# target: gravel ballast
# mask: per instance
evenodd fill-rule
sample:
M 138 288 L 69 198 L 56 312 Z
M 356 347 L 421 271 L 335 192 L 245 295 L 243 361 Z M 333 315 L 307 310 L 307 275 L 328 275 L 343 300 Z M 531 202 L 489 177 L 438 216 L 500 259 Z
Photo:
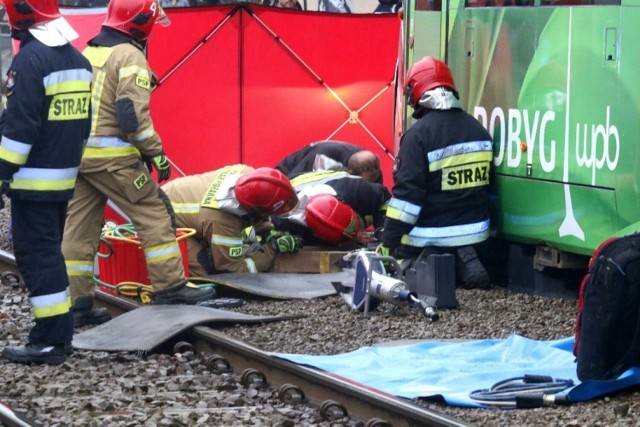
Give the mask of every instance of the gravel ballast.
M 285 404 L 278 399 L 276 386 L 261 389 L 243 386 L 237 373 L 214 374 L 207 368 L 206 356 L 189 352 L 174 354 L 147 354 L 77 351 L 59 366 L 13 364 L 0 358 L 0 401 L 44 426 L 307 426 L 358 425 L 356 420 L 323 421 L 315 408 L 308 405 Z M 312 354 L 337 354 L 380 343 L 430 339 L 471 339 L 504 338 L 516 334 L 537 340 L 564 339 L 574 333 L 576 300 L 554 299 L 514 293 L 499 286 L 486 291 L 457 289 L 456 295 L 460 305 L 458 309 L 440 310 L 440 321 L 430 323 L 416 310 L 404 307 L 388 312 L 377 310 L 369 315 L 351 311 L 339 296 L 310 300 L 271 300 L 246 297 L 244 306 L 233 310 L 253 315 L 306 315 L 305 318 L 253 325 L 235 325 L 216 328 L 230 336 L 267 351 Z M 419 404 L 471 423 L 486 426 L 637 426 L 640 412 L 637 388 L 616 395 L 574 405 L 514 410 L 458 408 L 423 400 Z M 0 346 L 24 343 L 33 322 L 26 289 L 0 284 Z M 12 249 L 6 239 L 8 209 L 0 211 L 0 241 L 4 250 Z

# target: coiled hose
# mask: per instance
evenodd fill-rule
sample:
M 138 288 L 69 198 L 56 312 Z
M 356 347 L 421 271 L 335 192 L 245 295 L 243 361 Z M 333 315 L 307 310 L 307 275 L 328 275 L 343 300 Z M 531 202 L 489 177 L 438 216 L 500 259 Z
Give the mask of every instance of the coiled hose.
M 149 304 L 152 298 L 153 290 L 149 284 L 132 281 L 123 281 L 115 284 L 106 282 L 102 280 L 96 275 L 94 275 L 94 282 L 104 288 L 109 289 L 116 295 L 133 298 L 137 298 L 144 304 Z M 107 249 L 106 253 L 97 252 L 97 256 L 101 258 L 110 258 L 113 254 L 113 248 L 112 241 L 121 241 L 138 246 L 140 245 L 137 234 L 132 224 L 123 224 L 103 231 L 100 238 L 101 241 Z M 215 287 L 215 284 L 206 278 L 199 278 L 193 277 L 188 280 L 199 287 L 204 288 Z M 177 228 L 177 240 L 181 240 L 189 237 L 195 235 L 195 230 L 187 228 Z
M 566 390 L 574 385 L 573 380 L 569 379 L 555 379 L 549 376 L 537 375 L 523 375 L 525 376 L 511 378 L 498 382 L 489 389 L 483 389 L 474 391 L 470 393 L 469 397 L 476 402 L 484 405 L 505 408 L 535 408 L 545 406 L 550 406 L 555 404 L 568 403 L 568 398 L 563 395 L 557 395 L 562 391 Z

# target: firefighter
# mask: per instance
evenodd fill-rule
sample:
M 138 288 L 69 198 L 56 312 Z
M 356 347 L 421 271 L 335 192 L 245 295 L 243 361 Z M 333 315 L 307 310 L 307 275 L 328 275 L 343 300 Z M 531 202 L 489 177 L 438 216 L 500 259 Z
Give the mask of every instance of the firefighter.
M 310 144 L 294 152 L 281 160 L 275 168 L 286 174 L 290 178 L 294 178 L 301 174 L 321 170 L 345 170 L 354 175 L 363 177 L 366 181 L 382 183 L 382 177 L 379 158 L 372 152 L 348 143 L 337 141 L 323 141 Z
M 49 0 L 1 0 L 11 27 L 11 36 L 20 42 L 20 48 L 7 72 L 7 106 L 0 120 L 0 168 L 1 192 L 10 197 L 13 232 L 13 245 L 16 262 L 29 292 L 35 323 L 30 332 L 26 346 L 6 346 L 1 355 L 12 362 L 58 364 L 63 362 L 72 348 L 73 320 L 70 312 L 69 283 L 61 250 L 61 242 L 68 202 L 72 195 L 84 144 L 89 134 L 90 110 L 91 65 L 69 42 L 77 38 L 77 34 L 60 14 L 57 2 Z
M 413 117 L 417 120 L 402 136 L 393 172 L 394 179 L 393 196 L 388 205 L 381 250 L 385 254 L 391 253 L 398 258 L 405 259 L 418 256 L 425 248 L 437 253 L 452 252 L 456 254 L 456 267 L 459 283 L 470 288 L 486 288 L 491 285 L 488 274 L 478 259 L 474 246 L 489 238 L 489 196 L 488 189 L 491 163 L 493 158 L 492 140 L 489 134 L 475 118 L 463 111 L 451 73 L 446 64 L 432 57 L 425 57 L 409 68 L 405 82 L 405 93 L 407 101 L 414 109 Z
M 176 179 L 164 185 L 162 189 L 170 201 L 174 211 L 177 226 L 196 229 L 195 235 L 187 239 L 189 258 L 189 269 L 192 276 L 205 276 L 218 273 L 235 272 L 256 273 L 266 271 L 270 268 L 277 253 L 295 253 L 301 248 L 302 242 L 298 237 L 275 232 L 268 216 L 286 213 L 297 205 L 297 196 L 288 179 L 283 173 L 271 168 L 254 168 L 244 165 L 232 165 L 210 172 Z M 245 231 L 252 227 L 254 232 L 263 237 L 259 244 L 255 238 L 252 246 L 245 245 Z
M 91 39 L 83 53 L 90 61 L 94 72 L 92 92 L 93 106 L 90 136 L 83 156 L 74 196 L 69 205 L 69 213 L 63 240 L 63 249 L 71 286 L 72 309 L 76 326 L 102 323 L 110 319 L 106 310 L 93 307 L 94 286 L 93 277 L 94 258 L 98 247 L 105 205 L 109 199 L 128 216 L 140 238 L 148 269 L 153 292 L 151 301 L 155 304 L 194 304 L 214 297 L 213 289 L 201 289 L 186 280 L 181 254 L 169 213 L 159 193 L 159 188 L 145 165 L 146 161 L 157 169 L 159 183 L 170 178 L 171 166 L 164 153 L 160 137 L 155 131 L 149 110 L 149 103 L 152 86 L 152 74 L 145 55 L 146 42 L 155 24 L 166 24 L 167 18 L 156 0 L 110 0 L 106 18 L 98 35 Z
M 287 222 L 276 221 L 277 217 L 273 217 L 274 223 L 283 231 L 297 232 L 306 244 L 326 244 L 340 246 L 349 246 L 357 243 L 360 232 L 364 230 L 364 224 L 362 218 L 347 204 L 336 196 L 332 188 L 324 184 L 308 187 L 299 193 L 299 206 L 289 215 L 282 217 Z
M 320 244 L 325 243 L 336 244 L 337 242 L 319 238 L 318 234 L 325 234 L 321 231 L 313 230 L 307 225 L 304 200 L 308 199 L 310 194 L 329 194 L 350 209 L 354 214 L 348 214 L 344 217 L 360 218 L 360 228 L 371 226 L 375 228 L 382 228 L 385 219 L 386 205 L 391 196 L 386 187 L 382 184 L 369 182 L 361 177 L 352 175 L 345 171 L 327 170 L 306 173 L 293 178 L 291 182 L 303 203 L 289 214 L 273 217 L 272 221 L 276 229 L 290 232 L 302 236 L 306 244 Z M 342 241 L 339 243 L 352 243 L 352 239 L 348 242 Z M 347 227 L 349 221 L 345 221 L 344 226 Z M 337 206 L 337 202 L 330 203 Z

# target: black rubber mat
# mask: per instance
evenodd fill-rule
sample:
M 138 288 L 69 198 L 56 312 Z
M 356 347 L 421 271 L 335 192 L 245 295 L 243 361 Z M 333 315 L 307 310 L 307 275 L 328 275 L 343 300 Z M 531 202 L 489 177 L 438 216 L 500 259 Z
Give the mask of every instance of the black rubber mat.
M 337 293 L 331 282 L 345 282 L 354 281 L 353 276 L 346 272 L 339 272 L 335 273 L 315 273 L 311 274 L 293 273 L 259 273 L 255 274 L 245 273 L 227 273 L 208 276 L 211 281 L 221 286 L 228 287 L 252 294 L 277 299 L 309 299 L 333 295 Z
M 116 317 L 110 321 L 74 336 L 73 343 L 74 348 L 82 350 L 109 351 L 149 351 L 185 330 L 197 325 L 215 322 L 234 323 L 260 323 L 287 320 L 305 316 L 257 316 L 206 307 L 181 305 L 152 305 L 138 308 Z

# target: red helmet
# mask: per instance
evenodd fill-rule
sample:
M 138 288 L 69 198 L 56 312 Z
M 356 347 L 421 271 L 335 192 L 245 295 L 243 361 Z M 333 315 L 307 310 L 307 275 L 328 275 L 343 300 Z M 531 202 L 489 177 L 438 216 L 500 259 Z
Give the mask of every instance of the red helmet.
M 127 34 L 139 40 L 146 40 L 149 36 L 153 27 L 156 22 L 162 25 L 168 25 L 169 21 L 162 8 L 156 0 L 111 0 L 108 6 L 107 15 L 103 25 Z
M 411 66 L 407 73 L 405 81 L 405 93 L 407 101 L 414 107 L 417 105 L 422 95 L 429 90 L 441 86 L 445 86 L 457 93 L 450 69 L 445 63 L 430 56 L 426 56 Z
M 51 21 L 60 17 L 61 15 L 59 11 L 57 0 L 0 0 L 0 4 L 5 8 L 10 26 L 15 30 L 23 30 Z
M 296 193 L 289 180 L 282 172 L 272 168 L 262 167 L 240 177 L 237 181 L 235 187 L 236 198 L 242 207 L 253 210 L 272 215 L 280 215 L 290 211 L 297 205 L 298 199 Z
M 308 227 L 316 237 L 332 244 L 349 243 L 355 240 L 362 226 L 361 220 L 355 211 L 348 205 L 329 194 L 319 194 L 314 196 L 308 201 L 305 212 L 305 219 Z

